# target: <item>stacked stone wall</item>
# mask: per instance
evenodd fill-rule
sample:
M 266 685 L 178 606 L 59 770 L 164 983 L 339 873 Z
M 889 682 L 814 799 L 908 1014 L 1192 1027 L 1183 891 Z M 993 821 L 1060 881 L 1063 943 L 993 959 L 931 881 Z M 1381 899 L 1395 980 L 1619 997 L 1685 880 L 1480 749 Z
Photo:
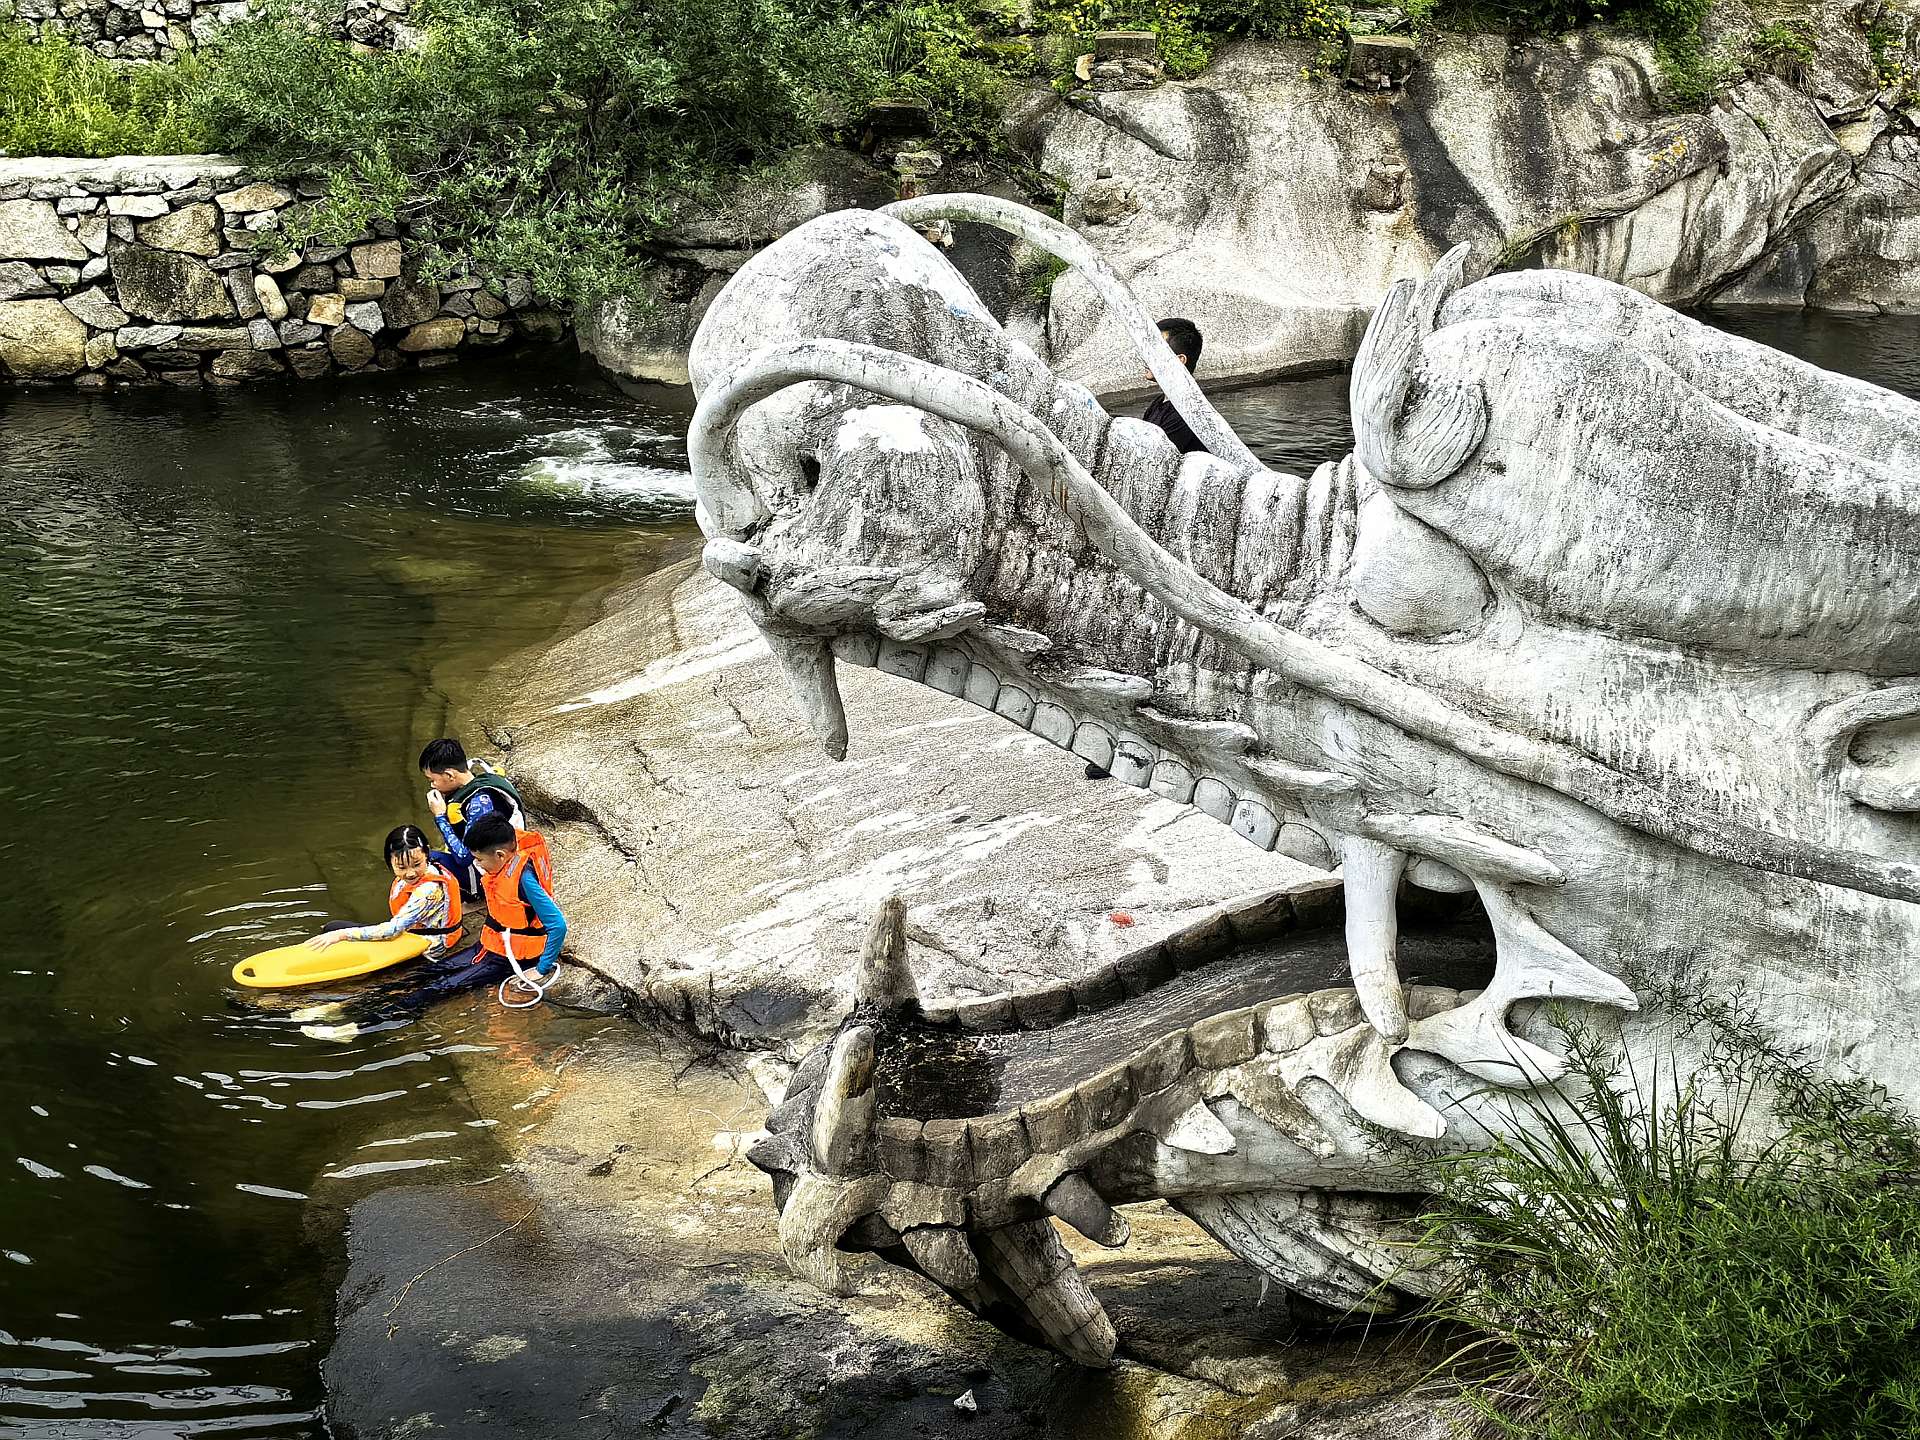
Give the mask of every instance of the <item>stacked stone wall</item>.
M 526 338 L 559 338 L 564 318 L 538 305 L 524 279 L 461 275 L 436 279 L 424 273 L 420 252 L 401 226 L 382 221 L 344 245 L 275 252 L 271 237 L 309 197 L 300 186 L 260 180 L 222 157 L 190 156 L 84 161 L 0 160 L 0 382 L 62 382 L 95 389 L 120 384 L 223 385 L 288 376 L 309 379 L 444 364 L 458 354 L 501 347 Z
M 109 58 L 130 61 L 167 61 L 208 41 L 222 27 L 246 15 L 249 0 L 0 0 L 0 20 L 26 24 L 43 41 L 59 35 Z M 413 0 L 343 0 L 338 11 L 328 17 L 328 29 L 357 46 L 372 49 L 407 48 L 417 37 L 408 20 Z

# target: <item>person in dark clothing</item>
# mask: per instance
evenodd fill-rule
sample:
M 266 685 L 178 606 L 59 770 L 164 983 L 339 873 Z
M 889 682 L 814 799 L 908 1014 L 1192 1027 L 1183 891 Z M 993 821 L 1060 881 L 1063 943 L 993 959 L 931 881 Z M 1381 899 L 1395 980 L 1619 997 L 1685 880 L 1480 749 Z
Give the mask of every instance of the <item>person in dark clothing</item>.
M 1160 427 L 1183 454 L 1204 451 L 1205 447 L 1165 394 L 1155 397 L 1141 418 Z M 1183 318 L 1171 317 L 1158 322 L 1161 335 L 1190 373 L 1197 365 L 1203 345 L 1202 335 L 1192 321 Z
M 1142 419 L 1161 428 L 1182 454 L 1204 452 L 1206 448 L 1169 399 L 1162 393 L 1147 406 Z M 1186 318 L 1171 317 L 1158 321 L 1161 337 L 1190 373 L 1201 355 L 1203 338 L 1197 326 Z M 1085 768 L 1086 779 L 1093 780 L 1109 778 L 1110 770 L 1090 761 Z

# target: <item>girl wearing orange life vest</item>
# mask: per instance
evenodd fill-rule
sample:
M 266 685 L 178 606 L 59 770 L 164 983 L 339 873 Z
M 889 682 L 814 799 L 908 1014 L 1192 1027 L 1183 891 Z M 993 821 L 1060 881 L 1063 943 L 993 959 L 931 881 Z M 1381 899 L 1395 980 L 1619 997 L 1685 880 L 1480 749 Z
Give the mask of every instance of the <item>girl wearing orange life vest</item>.
M 480 941 L 487 954 L 509 959 L 516 969 L 531 961 L 536 974 L 545 977 L 555 968 L 568 926 L 552 897 L 553 870 L 550 851 L 540 834 L 516 829 L 505 817 L 492 813 L 475 820 L 468 830 L 465 843 L 482 875 L 487 917 Z
M 394 877 L 389 894 L 390 920 L 374 925 L 332 927 L 304 942 L 309 948 L 323 949 L 342 941 L 385 941 L 410 933 L 429 936 L 433 943 L 426 953 L 429 958 L 443 957 L 461 934 L 462 903 L 459 886 L 450 867 L 428 848 L 425 834 L 416 826 L 400 826 L 387 835 L 383 852 Z

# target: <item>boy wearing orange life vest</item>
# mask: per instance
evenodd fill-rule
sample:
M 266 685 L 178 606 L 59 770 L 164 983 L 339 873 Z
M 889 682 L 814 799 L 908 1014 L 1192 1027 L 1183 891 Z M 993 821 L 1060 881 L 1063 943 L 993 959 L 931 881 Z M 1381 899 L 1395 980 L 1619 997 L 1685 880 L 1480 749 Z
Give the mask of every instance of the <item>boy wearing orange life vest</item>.
M 390 919 L 370 926 L 333 926 L 305 941 L 307 948 L 322 950 L 342 941 L 387 941 L 409 933 L 429 936 L 432 942 L 426 956 L 437 959 L 461 936 L 462 903 L 459 885 L 445 858 L 429 850 L 425 834 L 417 827 L 408 825 L 395 828 L 385 839 L 383 854 L 394 876 L 389 895 Z
M 542 978 L 554 971 L 566 935 L 568 922 L 552 898 L 553 867 L 546 841 L 535 832 L 516 829 L 505 817 L 494 812 L 473 821 L 463 839 L 481 874 L 487 916 L 480 940 L 485 953 L 508 959 L 518 969 L 529 965 Z

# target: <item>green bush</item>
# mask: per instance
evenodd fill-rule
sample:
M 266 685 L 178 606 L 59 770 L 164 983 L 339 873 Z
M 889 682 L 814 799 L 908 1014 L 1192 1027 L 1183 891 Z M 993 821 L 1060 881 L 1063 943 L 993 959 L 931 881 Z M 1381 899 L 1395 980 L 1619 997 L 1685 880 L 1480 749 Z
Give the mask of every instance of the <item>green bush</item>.
M 1067 262 L 1050 254 L 1037 254 L 1031 264 L 1024 268 L 1019 277 L 1021 292 L 1030 305 L 1044 307 L 1049 304 L 1055 282 L 1071 268 Z
M 1489 1432 L 1551 1440 L 1801 1440 L 1806 1437 L 1888 1440 L 1920 1434 L 1920 1149 L 1910 1123 L 1864 1087 L 1831 1085 L 1795 1059 L 1749 1043 L 1725 1052 L 1744 1057 L 1744 1074 L 1709 1097 L 1709 1084 L 1615 1086 L 1615 1059 L 1586 1037 L 1576 1037 L 1575 1083 L 1555 1087 L 1563 1108 L 1528 1101 L 1539 1127 L 1480 1156 L 1441 1164 L 1443 1192 L 1434 1233 L 1478 1278 L 1440 1308 L 1491 1338 L 1474 1356 L 1479 1372 L 1472 1398 Z M 1754 1105 L 1764 1085 L 1771 1116 Z M 1735 1077 L 1741 1065 L 1713 1067 Z
M 766 0 L 438 0 L 425 14 L 425 44 L 412 52 L 360 54 L 325 36 L 286 0 L 274 0 L 260 14 L 229 29 L 198 97 L 208 127 L 237 152 L 280 172 L 324 175 L 328 193 L 306 216 L 305 234 L 337 242 L 380 214 L 405 214 L 441 243 L 488 268 L 526 273 L 548 299 L 579 304 L 644 287 L 643 248 L 685 207 L 704 204 L 800 146 L 849 124 L 886 85 L 874 36 L 844 5 L 799 6 Z
M 1708 7 L 1708 0 L 1590 0 L 1458 0 L 1438 6 L 1441 20 L 1464 27 L 1507 29 L 1530 34 L 1559 34 L 1588 24 L 1612 24 L 1656 38 L 1674 38 L 1696 35 Z
M 1005 68 L 956 4 L 866 5 L 847 0 L 440 0 L 423 10 L 425 45 L 413 52 L 360 54 L 327 37 L 289 0 L 272 0 L 257 16 L 232 28 L 209 65 L 199 98 L 206 124 L 228 146 L 275 171 L 325 176 L 327 193 L 284 238 L 340 241 L 379 214 L 405 214 L 443 246 L 491 269 L 524 272 L 549 299 L 576 304 L 645 290 L 646 248 L 682 214 L 736 196 L 773 175 L 800 147 L 858 134 L 869 104 L 890 92 L 921 98 L 930 107 L 938 141 L 953 151 L 992 149 L 998 142 Z
M 1864 37 L 1875 66 L 1881 88 L 1895 106 L 1909 106 L 1920 101 L 1920 72 L 1907 57 L 1903 35 L 1889 26 L 1882 10 L 1864 19 Z
M 1210 62 L 1221 40 L 1241 37 L 1271 40 L 1303 38 L 1313 42 L 1317 51 L 1313 71 L 1325 73 L 1343 54 L 1350 9 L 1345 0 L 1139 0 L 1116 7 L 1099 0 L 1055 0 L 1040 7 L 1039 21 L 1056 39 L 1058 82 L 1063 88 L 1070 84 L 1072 59 L 1092 48 L 1094 37 L 1101 30 L 1126 29 L 1149 31 L 1157 37 L 1163 67 L 1170 76 L 1185 79 L 1197 74 Z
M 198 70 L 193 63 L 122 68 L 56 35 L 41 44 L 24 25 L 0 24 L 0 154 L 100 157 L 122 154 L 188 153 L 207 149 L 209 137 L 188 102 Z
M 1024 68 L 1007 55 L 993 51 L 970 19 L 951 3 L 923 3 L 882 9 L 870 26 L 889 85 L 899 93 L 923 100 L 932 112 L 936 137 L 950 148 L 962 151 L 991 150 L 998 145 L 1008 82 L 1002 70 Z M 1031 68 L 1031 55 L 1024 57 L 1025 68 Z

